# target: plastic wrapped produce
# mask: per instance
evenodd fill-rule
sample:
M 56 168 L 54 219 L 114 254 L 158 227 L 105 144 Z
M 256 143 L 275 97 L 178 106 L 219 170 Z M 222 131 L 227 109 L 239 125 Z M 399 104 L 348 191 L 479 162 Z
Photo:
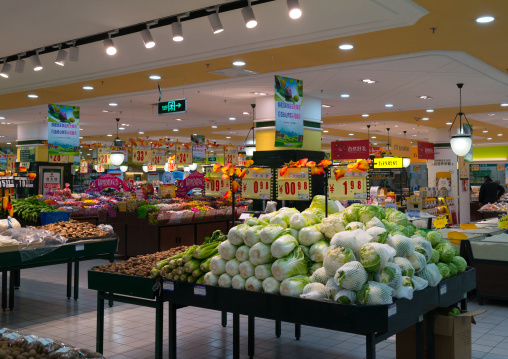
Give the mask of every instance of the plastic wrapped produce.
M 325 269 L 322 267 L 314 271 L 310 277 L 310 281 L 314 283 L 320 283 L 324 285 L 325 285 L 328 280 L 331 277 L 327 276 Z
M 334 277 L 335 283 L 342 288 L 357 291 L 361 289 L 363 285 L 367 282 L 368 275 L 366 271 L 360 262 L 354 261 L 352 262 L 348 262 L 338 269 Z
M 442 276 L 436 264 L 432 263 L 431 264 L 427 264 L 427 266 L 422 270 L 418 273 L 418 276 L 428 281 L 428 285 L 434 287 L 432 286 L 436 286 L 442 279 Z
M 381 268 L 379 272 L 376 273 L 374 277 L 376 281 L 386 284 L 394 289 L 398 288 L 402 282 L 402 275 L 400 267 L 394 263 L 388 263 L 383 267 Z
M 383 283 L 373 282 L 375 281 L 369 281 L 363 285 L 361 289 L 357 293 L 357 303 L 364 305 L 382 305 L 391 304 L 393 301 L 392 297 L 394 289 L 390 287 Z
M 402 275 L 411 277 L 413 276 L 415 271 L 414 268 L 411 263 L 407 258 L 401 257 L 395 257 L 393 261 L 393 263 L 397 264 L 400 267 Z
M 412 254 L 415 250 L 415 246 L 412 239 L 400 234 L 397 234 L 392 236 L 388 236 L 387 243 L 396 250 L 396 257 L 406 257 Z
M 402 284 L 396 289 L 394 293 L 394 297 L 399 299 L 401 298 L 405 298 L 410 300 L 413 298 L 413 294 L 414 290 L 413 287 L 412 280 L 410 277 L 404 276 L 402 279 Z
M 343 289 L 338 291 L 335 295 L 333 299 L 336 302 L 343 304 L 355 304 L 357 299 L 357 294 L 355 291 Z
M 321 283 L 310 283 L 305 286 L 301 295 L 300 294 L 300 298 L 307 299 L 322 299 L 326 298 L 327 294 L 326 293 L 325 287 L 326 286 Z
M 333 300 L 337 292 L 341 289 L 336 283 L 334 279 L 335 278 L 329 278 L 325 285 L 325 289 L 328 298 Z
M 366 244 L 361 248 L 360 253 L 360 261 L 366 270 L 370 272 L 376 272 L 380 267 L 384 267 L 395 255 L 395 250 L 387 244 L 383 244 L 374 242 Z
M 346 262 L 356 261 L 355 255 L 351 249 L 347 248 L 340 247 L 336 247 L 327 253 L 324 258 L 323 265 L 327 276 L 333 277 L 338 269 L 343 266 Z

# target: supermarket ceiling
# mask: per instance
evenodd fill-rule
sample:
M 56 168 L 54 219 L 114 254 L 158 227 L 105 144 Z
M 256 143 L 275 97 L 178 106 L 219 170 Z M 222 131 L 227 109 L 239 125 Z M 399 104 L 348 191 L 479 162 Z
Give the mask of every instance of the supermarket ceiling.
M 365 121 L 373 121 L 381 128 L 394 121 L 407 129 L 409 137 L 425 126 L 430 134 L 448 127 L 445 123 L 453 119 L 458 101 L 457 82 L 464 82 L 463 100 L 474 127 L 488 131 L 475 131 L 475 142 L 508 140 L 508 117 L 499 104 L 508 102 L 508 77 L 506 73 L 508 54 L 506 43 L 508 4 L 505 0 L 482 2 L 471 0 L 449 0 L 445 6 L 429 0 L 359 0 L 354 2 L 343 0 L 299 0 L 304 15 L 298 20 L 291 20 L 287 14 L 286 0 L 275 1 L 254 6 L 258 27 L 246 30 L 239 10 L 221 14 L 225 32 L 214 36 L 206 18 L 183 22 L 185 40 L 179 43 L 172 41 L 170 27 L 153 28 L 152 34 L 157 44 L 153 49 L 145 49 L 139 33 L 114 39 L 119 54 L 107 57 L 102 42 L 81 46 L 79 62 L 70 62 L 63 67 L 54 64 L 56 53 L 42 55 L 43 71 L 33 72 L 28 61 L 24 74 L 12 73 L 8 79 L 0 79 L 0 115 L 6 118 L 0 126 L 0 135 L 16 137 L 15 124 L 43 121 L 47 103 L 81 105 L 84 140 L 106 140 L 105 134 L 114 131 L 114 117 L 120 117 L 127 125 L 124 137 L 137 135 L 140 130 L 151 136 L 180 136 L 184 139 L 196 131 L 218 141 L 241 143 L 250 125 L 250 104 L 255 102 L 257 92 L 273 93 L 273 73 L 304 79 L 304 94 L 321 98 L 326 107 L 322 109 L 325 144 L 336 137 L 365 138 Z M 0 30 L 10 35 L 0 37 L 0 57 L 161 17 L 218 4 L 217 0 L 174 1 L 94 0 L 83 2 L 58 0 L 50 7 L 34 0 L 6 3 L 0 16 Z M 158 97 L 156 82 L 147 77 L 153 73 L 162 76 L 163 99 L 188 97 L 190 111 L 182 117 L 169 116 L 158 117 L 152 108 Z M 233 79 L 209 72 L 232 67 L 231 62 L 238 59 L 246 61 L 245 68 L 259 74 Z M 497 19 L 491 24 L 477 24 L 474 19 L 487 13 Z M 336 47 L 344 43 L 354 44 L 354 49 L 344 52 Z M 367 78 L 379 81 L 371 86 L 360 81 Z M 94 91 L 83 91 L 83 85 L 93 85 Z M 47 27 L 47 18 L 59 17 Z M 38 99 L 26 98 L 32 92 L 38 95 Z M 28 7 L 36 16 L 26 16 Z M 433 97 L 427 100 L 419 99 L 423 95 Z M 107 106 L 111 102 L 119 103 L 117 107 Z

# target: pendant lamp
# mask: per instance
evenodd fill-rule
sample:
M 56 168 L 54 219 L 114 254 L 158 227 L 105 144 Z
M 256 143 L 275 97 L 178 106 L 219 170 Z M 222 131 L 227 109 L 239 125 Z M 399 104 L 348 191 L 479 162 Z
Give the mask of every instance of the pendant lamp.
M 245 140 L 245 148 L 246 156 L 251 157 L 252 157 L 254 152 L 255 152 L 256 147 L 255 132 L 255 122 L 254 124 L 255 116 L 255 104 L 251 104 L 252 110 L 252 126 L 249 131 Z M 252 140 L 247 140 L 251 132 L 252 130 Z
M 123 151 L 118 150 L 114 150 L 111 154 L 110 159 L 112 164 L 118 166 L 120 166 L 124 161 L 125 157 Z M 118 124 L 120 120 L 119 118 L 116 118 L 117 131 L 117 135 L 114 141 L 113 146 L 119 146 L 121 140 L 120 139 L 118 135 Z
M 410 158 L 404 157 L 403 158 L 403 167 L 406 168 L 410 165 L 411 162 Z M 403 131 L 404 135 L 405 140 L 406 138 L 406 132 L 408 131 Z
M 121 172 L 126 172 L 128 169 L 128 165 L 120 165 L 120 168 Z
M 453 121 L 449 131 L 451 133 L 454 124 L 458 116 L 459 120 L 459 128 L 457 134 L 451 135 L 450 144 L 453 152 L 458 156 L 463 156 L 467 154 L 470 150 L 472 145 L 472 134 L 464 132 L 462 125 L 462 118 L 463 116 L 470 128 L 471 128 L 468 120 L 466 116 L 462 111 L 462 104 L 461 93 L 464 83 L 460 83 L 456 85 L 459 89 L 459 111 L 456 115 Z

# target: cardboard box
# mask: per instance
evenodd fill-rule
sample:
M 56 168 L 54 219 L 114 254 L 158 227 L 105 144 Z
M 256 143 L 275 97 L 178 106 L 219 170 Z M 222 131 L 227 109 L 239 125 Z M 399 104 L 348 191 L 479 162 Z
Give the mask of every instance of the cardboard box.
M 449 317 L 448 314 L 451 309 L 445 308 L 437 312 L 434 316 L 434 358 L 439 359 L 443 358 L 450 359 L 471 359 L 472 348 L 471 345 L 471 323 L 476 324 L 474 316 L 484 313 L 486 310 L 472 311 L 461 311 L 461 314 L 454 317 Z M 396 335 L 396 357 L 399 359 L 416 359 L 416 327 L 412 326 L 401 332 Z M 427 350 L 426 325 L 426 320 L 424 320 L 423 332 L 424 334 L 424 355 Z

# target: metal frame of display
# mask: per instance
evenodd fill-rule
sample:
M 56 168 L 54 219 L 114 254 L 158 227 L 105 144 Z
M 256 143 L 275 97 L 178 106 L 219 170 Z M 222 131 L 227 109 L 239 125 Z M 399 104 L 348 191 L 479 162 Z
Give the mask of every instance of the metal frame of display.
M 55 247 L 52 251 L 43 254 L 32 259 L 24 261 L 22 260 L 20 251 L 0 252 L 0 271 L 2 274 L 2 308 L 4 311 L 7 307 L 7 296 L 9 291 L 9 309 L 14 309 L 15 272 L 24 269 L 67 263 L 67 298 L 70 299 L 72 291 L 72 263 L 74 263 L 74 299 L 77 300 L 79 293 L 79 262 L 87 260 L 98 259 L 106 259 L 113 263 L 118 241 L 117 236 L 106 239 L 74 242 Z M 10 272 L 9 287 L 7 284 L 7 273 Z M 36 251 L 41 248 L 28 250 L 31 251 Z

